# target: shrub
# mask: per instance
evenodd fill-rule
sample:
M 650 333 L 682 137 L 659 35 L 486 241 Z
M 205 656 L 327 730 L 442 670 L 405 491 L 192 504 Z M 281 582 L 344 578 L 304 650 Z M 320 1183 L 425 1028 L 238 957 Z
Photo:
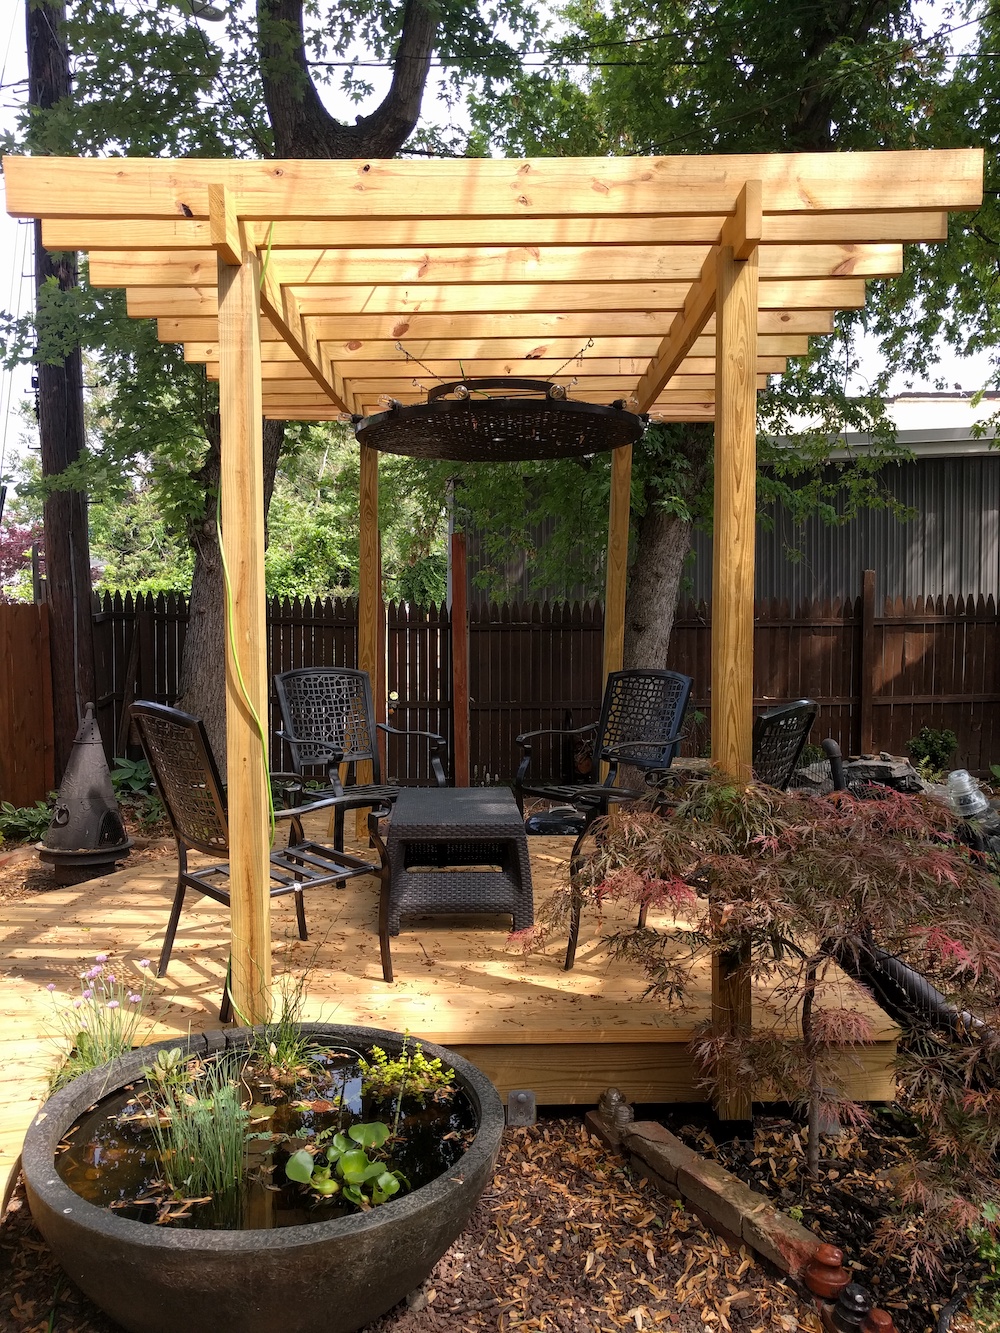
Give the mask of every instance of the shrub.
M 957 735 L 949 729 L 937 730 L 924 726 L 918 734 L 906 743 L 906 749 L 917 766 L 932 774 L 938 774 L 942 772 L 956 749 L 958 742 Z
M 47 801 L 36 801 L 34 805 L 29 807 L 16 807 L 8 801 L 0 802 L 0 841 L 7 844 L 20 844 L 40 841 L 47 831 L 53 816 L 55 793 L 49 793 Z
M 583 870 L 583 889 L 596 897 L 659 907 L 684 920 L 673 930 L 633 929 L 611 936 L 613 952 L 644 969 L 651 992 L 677 1004 L 703 979 L 705 950 L 766 980 L 772 1000 L 751 1031 L 718 1030 L 696 1038 L 695 1049 L 707 1083 L 722 1092 L 735 1081 L 768 1083 L 777 1098 L 796 1104 L 809 1117 L 808 1167 L 816 1174 L 820 1123 L 826 1119 L 863 1123 L 866 1111 L 845 1094 L 843 1057 L 874 1039 L 871 1024 L 846 994 L 822 989 L 831 954 L 866 942 L 880 946 L 930 977 L 958 1009 L 989 1019 L 1000 1010 L 1000 893 L 983 863 L 954 838 L 955 819 L 942 803 L 886 790 L 881 800 L 862 801 L 840 792 L 826 798 L 737 785 L 720 777 L 676 789 L 658 808 L 622 809 L 602 823 L 597 851 Z M 928 1026 L 909 1035 L 900 1060 L 900 1081 L 919 1133 L 910 1162 L 897 1175 L 896 1217 L 881 1237 L 885 1246 L 908 1246 L 913 1263 L 932 1270 L 947 1245 L 963 1237 L 988 1205 L 1000 1205 L 994 1155 L 1000 1140 L 1000 1030 L 970 1023 L 960 1039 Z

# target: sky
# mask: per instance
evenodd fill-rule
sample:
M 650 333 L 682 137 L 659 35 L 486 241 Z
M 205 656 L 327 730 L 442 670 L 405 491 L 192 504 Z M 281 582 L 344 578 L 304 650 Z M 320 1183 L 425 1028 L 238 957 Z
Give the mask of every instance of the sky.
M 0 203 L 0 310 L 19 315 L 30 310 L 33 300 L 33 244 L 30 224 L 10 219 Z M 27 97 L 24 0 L 3 7 L 0 19 L 0 130 L 13 129 L 17 111 Z M 23 367 L 9 373 L 0 369 L 0 480 L 8 473 L 26 444 L 25 423 L 17 416 L 21 402 L 30 396 L 30 369 Z M 984 386 L 990 370 L 986 355 L 963 359 L 944 346 L 938 348 L 939 363 L 926 382 L 899 375 L 891 383 L 891 393 L 932 392 L 939 377 L 951 391 L 958 387 L 971 392 Z M 862 371 L 850 387 L 862 392 L 865 381 L 876 373 L 879 363 L 876 345 L 870 340 L 862 357 Z M 381 96 L 390 76 L 389 70 L 368 70 L 376 87 L 374 100 Z M 425 101 L 425 118 L 433 118 L 433 88 Z M 346 114 L 348 109 L 329 102 L 335 114 Z M 350 119 L 367 108 L 350 105 Z M 933 0 L 925 8 L 934 12 Z

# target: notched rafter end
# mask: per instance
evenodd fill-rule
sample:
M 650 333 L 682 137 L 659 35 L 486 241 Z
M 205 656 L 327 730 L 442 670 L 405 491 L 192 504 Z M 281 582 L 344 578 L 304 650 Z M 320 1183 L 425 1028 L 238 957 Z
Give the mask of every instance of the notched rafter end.
M 758 180 L 747 180 L 739 194 L 734 212 L 725 220 L 720 235 L 720 245 L 733 248 L 735 260 L 749 259 L 761 241 L 763 232 L 762 199 L 762 182 Z

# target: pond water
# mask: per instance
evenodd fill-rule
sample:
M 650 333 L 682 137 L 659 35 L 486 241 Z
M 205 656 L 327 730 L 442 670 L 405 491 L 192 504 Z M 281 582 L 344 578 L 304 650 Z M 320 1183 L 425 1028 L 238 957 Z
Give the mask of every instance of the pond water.
M 241 1064 L 241 1102 L 252 1109 L 246 1129 L 242 1178 L 222 1195 L 184 1206 L 163 1184 L 163 1163 L 152 1132 L 138 1111 L 147 1085 L 141 1080 L 101 1101 L 81 1117 L 68 1132 L 56 1161 L 58 1173 L 73 1191 L 92 1204 L 111 1208 L 120 1216 L 141 1222 L 194 1229 L 265 1229 L 316 1223 L 356 1213 L 359 1209 L 340 1195 L 319 1199 L 308 1187 L 287 1181 L 284 1166 L 291 1154 L 334 1132 L 346 1132 L 351 1125 L 381 1121 L 396 1132 L 376 1155 L 390 1171 L 400 1171 L 412 1191 L 449 1170 L 459 1160 L 476 1131 L 475 1112 L 466 1094 L 457 1088 L 447 1100 L 421 1105 L 415 1098 L 404 1098 L 396 1125 L 396 1101 L 362 1095 L 359 1052 L 343 1049 L 328 1049 L 309 1075 L 285 1087 Z

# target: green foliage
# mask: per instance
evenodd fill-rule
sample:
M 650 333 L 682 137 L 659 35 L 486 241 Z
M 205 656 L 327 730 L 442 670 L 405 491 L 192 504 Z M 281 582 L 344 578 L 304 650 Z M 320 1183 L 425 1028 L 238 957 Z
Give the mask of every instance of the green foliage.
M 149 793 L 152 786 L 152 775 L 148 762 L 144 759 L 134 760 L 121 756 L 114 759 L 115 766 L 111 773 L 111 781 L 116 795 Z
M 651 993 L 681 1004 L 705 967 L 705 954 L 740 958 L 772 995 L 768 1018 L 747 1037 L 731 1030 L 699 1038 L 695 1048 L 708 1080 L 725 1089 L 732 1079 L 761 1086 L 817 1116 L 858 1124 L 867 1115 L 845 1090 L 845 1057 L 876 1039 L 870 1016 L 855 1007 L 850 994 L 825 991 L 822 984 L 830 955 L 868 940 L 927 976 L 959 1013 L 992 1016 L 1000 1004 L 1000 910 L 995 877 L 955 836 L 958 819 L 938 801 L 888 791 L 877 801 L 858 800 L 839 792 L 828 798 L 741 786 L 715 778 L 664 791 L 659 809 L 622 810 L 603 822 L 597 849 L 582 874 L 583 891 L 664 913 L 668 920 L 652 928 L 622 931 L 610 938 L 614 954 L 645 972 Z M 1000 1053 L 991 1027 L 971 1027 L 957 1040 L 925 1026 L 904 1034 L 898 1066 L 900 1097 L 917 1130 L 910 1149 L 894 1176 L 893 1214 L 881 1228 L 879 1245 L 909 1252 L 914 1266 L 931 1271 L 986 1204 L 1000 1207 L 994 1155 L 1000 1139 Z
M 347 1134 L 335 1133 L 329 1143 L 320 1147 L 318 1157 L 306 1149 L 301 1149 L 290 1156 L 284 1168 L 289 1181 L 303 1184 L 323 1198 L 342 1191 L 344 1197 L 364 1210 L 387 1201 L 406 1185 L 406 1177 L 399 1171 L 389 1172 L 383 1160 L 369 1155 L 369 1151 L 378 1149 L 391 1137 L 389 1128 L 380 1122 L 356 1124 L 348 1129 Z
M 10 802 L 0 802 L 0 838 L 4 843 L 13 845 L 40 841 L 46 832 L 51 822 L 54 810 L 55 792 L 49 794 L 47 801 L 36 801 L 34 805 L 29 807 L 16 807 Z
M 421 1044 L 417 1041 L 411 1050 L 407 1049 L 408 1034 L 405 1034 L 400 1056 L 391 1059 L 380 1047 L 372 1047 L 370 1061 L 361 1060 L 362 1078 L 362 1091 L 380 1099 L 412 1097 L 423 1103 L 434 1100 L 443 1100 L 453 1095 L 454 1071 L 443 1066 L 439 1057 L 429 1060 L 424 1056 Z
M 114 964 L 104 953 L 97 955 L 93 965 L 79 975 L 78 995 L 73 998 L 59 996 L 53 983 L 48 988 L 53 997 L 55 1033 L 65 1048 L 66 1058 L 54 1075 L 53 1088 L 61 1087 L 79 1075 L 126 1054 L 138 1044 L 150 988 L 147 960 L 139 960 L 140 980 L 124 976 L 125 963 Z
M 954 753 L 958 743 L 958 736 L 949 729 L 938 730 L 925 726 L 912 738 L 906 744 L 906 749 L 917 766 L 933 774 L 941 773 Z
M 250 1114 L 240 1101 L 239 1068 L 232 1057 L 184 1063 L 180 1049 L 159 1053 L 151 1069 L 146 1071 L 151 1107 L 147 1119 L 167 1182 L 177 1197 L 225 1198 L 238 1190 L 244 1172 L 245 1132 Z

